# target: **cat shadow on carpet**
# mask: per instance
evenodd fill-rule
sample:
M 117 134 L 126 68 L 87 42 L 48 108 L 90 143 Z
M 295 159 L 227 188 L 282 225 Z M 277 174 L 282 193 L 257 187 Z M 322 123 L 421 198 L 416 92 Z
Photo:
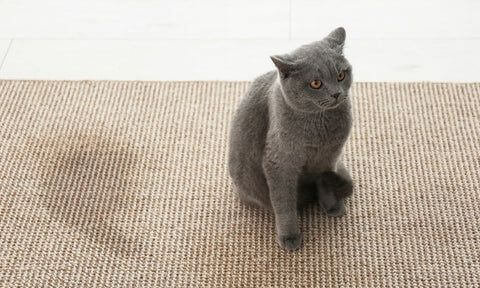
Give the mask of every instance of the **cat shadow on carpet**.
M 124 231 L 134 229 L 135 221 L 144 209 L 144 204 L 136 194 L 134 176 L 140 156 L 128 141 L 112 137 L 106 138 L 104 134 L 77 133 L 52 137 L 48 136 L 32 144 L 34 154 L 38 159 L 38 173 L 44 192 L 41 198 L 53 220 L 63 224 L 77 232 L 81 232 L 96 244 L 106 248 L 117 255 L 126 257 L 137 252 L 141 244 L 138 238 L 129 235 Z

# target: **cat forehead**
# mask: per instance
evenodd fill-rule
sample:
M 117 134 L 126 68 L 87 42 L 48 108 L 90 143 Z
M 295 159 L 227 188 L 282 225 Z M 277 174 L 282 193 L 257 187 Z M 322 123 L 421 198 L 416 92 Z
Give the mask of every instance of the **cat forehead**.
M 338 53 L 331 50 L 326 50 L 322 51 L 318 51 L 317 53 L 313 54 L 311 59 L 310 60 L 317 64 L 330 65 L 330 66 L 334 65 L 338 65 L 348 63 L 346 59 L 343 55 Z
M 294 58 L 301 59 L 304 64 L 310 66 L 326 67 L 341 66 L 348 66 L 349 64 L 345 57 L 341 54 L 336 51 L 335 50 L 320 46 L 306 46 L 302 47 L 295 52 Z
M 327 73 L 335 71 L 346 70 L 350 66 L 348 62 L 343 56 L 339 55 L 329 55 L 318 53 L 320 54 L 314 55 L 304 60 L 306 60 L 304 63 L 305 72 L 309 71 L 313 73 Z

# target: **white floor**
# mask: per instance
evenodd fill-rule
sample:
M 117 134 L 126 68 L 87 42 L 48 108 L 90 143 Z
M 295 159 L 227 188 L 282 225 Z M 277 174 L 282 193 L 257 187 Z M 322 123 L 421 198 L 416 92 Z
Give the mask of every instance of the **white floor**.
M 0 0 L 0 79 L 96 79 L 139 80 L 248 80 L 262 72 L 273 68 L 268 55 L 286 52 L 301 44 L 319 39 L 337 26 L 344 26 L 347 30 L 346 54 L 353 65 L 356 81 L 451 81 L 468 82 L 480 80 L 480 0 L 458 0 L 454 2 L 443 0 L 413 0 L 399 1 L 367 0 L 363 1 L 349 0 L 331 2 L 315 0 L 203 0 L 81 0 Z

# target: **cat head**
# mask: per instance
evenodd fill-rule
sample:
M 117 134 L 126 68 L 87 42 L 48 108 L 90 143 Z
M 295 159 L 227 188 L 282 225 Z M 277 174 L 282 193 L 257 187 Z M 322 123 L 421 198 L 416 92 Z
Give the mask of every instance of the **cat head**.
M 282 55 L 270 56 L 278 71 L 280 84 L 282 89 L 285 100 L 293 109 L 305 112 L 316 112 L 337 107 L 341 103 L 347 99 L 348 95 L 348 91 L 352 83 L 352 71 L 351 66 L 343 55 L 343 46 L 345 41 L 346 33 L 344 28 L 340 27 L 333 31 L 324 39 L 302 46 L 290 53 Z

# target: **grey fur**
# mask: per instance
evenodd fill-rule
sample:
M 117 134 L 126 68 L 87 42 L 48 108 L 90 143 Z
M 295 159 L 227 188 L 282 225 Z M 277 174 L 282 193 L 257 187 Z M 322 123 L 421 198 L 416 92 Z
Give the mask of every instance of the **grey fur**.
M 300 247 L 302 238 L 297 219 L 297 209 L 317 199 L 329 215 L 340 216 L 344 211 L 343 199 L 352 193 L 352 179 L 342 163 L 342 150 L 351 128 L 351 106 L 348 92 L 352 82 L 351 66 L 342 54 L 346 31 L 341 27 L 336 29 L 322 40 L 301 47 L 288 54 L 270 57 L 278 70 L 269 72 L 255 79 L 238 105 L 231 125 L 228 164 L 236 195 L 243 201 L 273 210 L 275 217 L 278 244 L 285 249 L 294 250 Z M 309 86 L 310 82 L 317 79 L 323 82 L 322 88 L 315 90 Z M 345 79 L 338 81 L 337 77 L 341 70 L 346 71 Z

